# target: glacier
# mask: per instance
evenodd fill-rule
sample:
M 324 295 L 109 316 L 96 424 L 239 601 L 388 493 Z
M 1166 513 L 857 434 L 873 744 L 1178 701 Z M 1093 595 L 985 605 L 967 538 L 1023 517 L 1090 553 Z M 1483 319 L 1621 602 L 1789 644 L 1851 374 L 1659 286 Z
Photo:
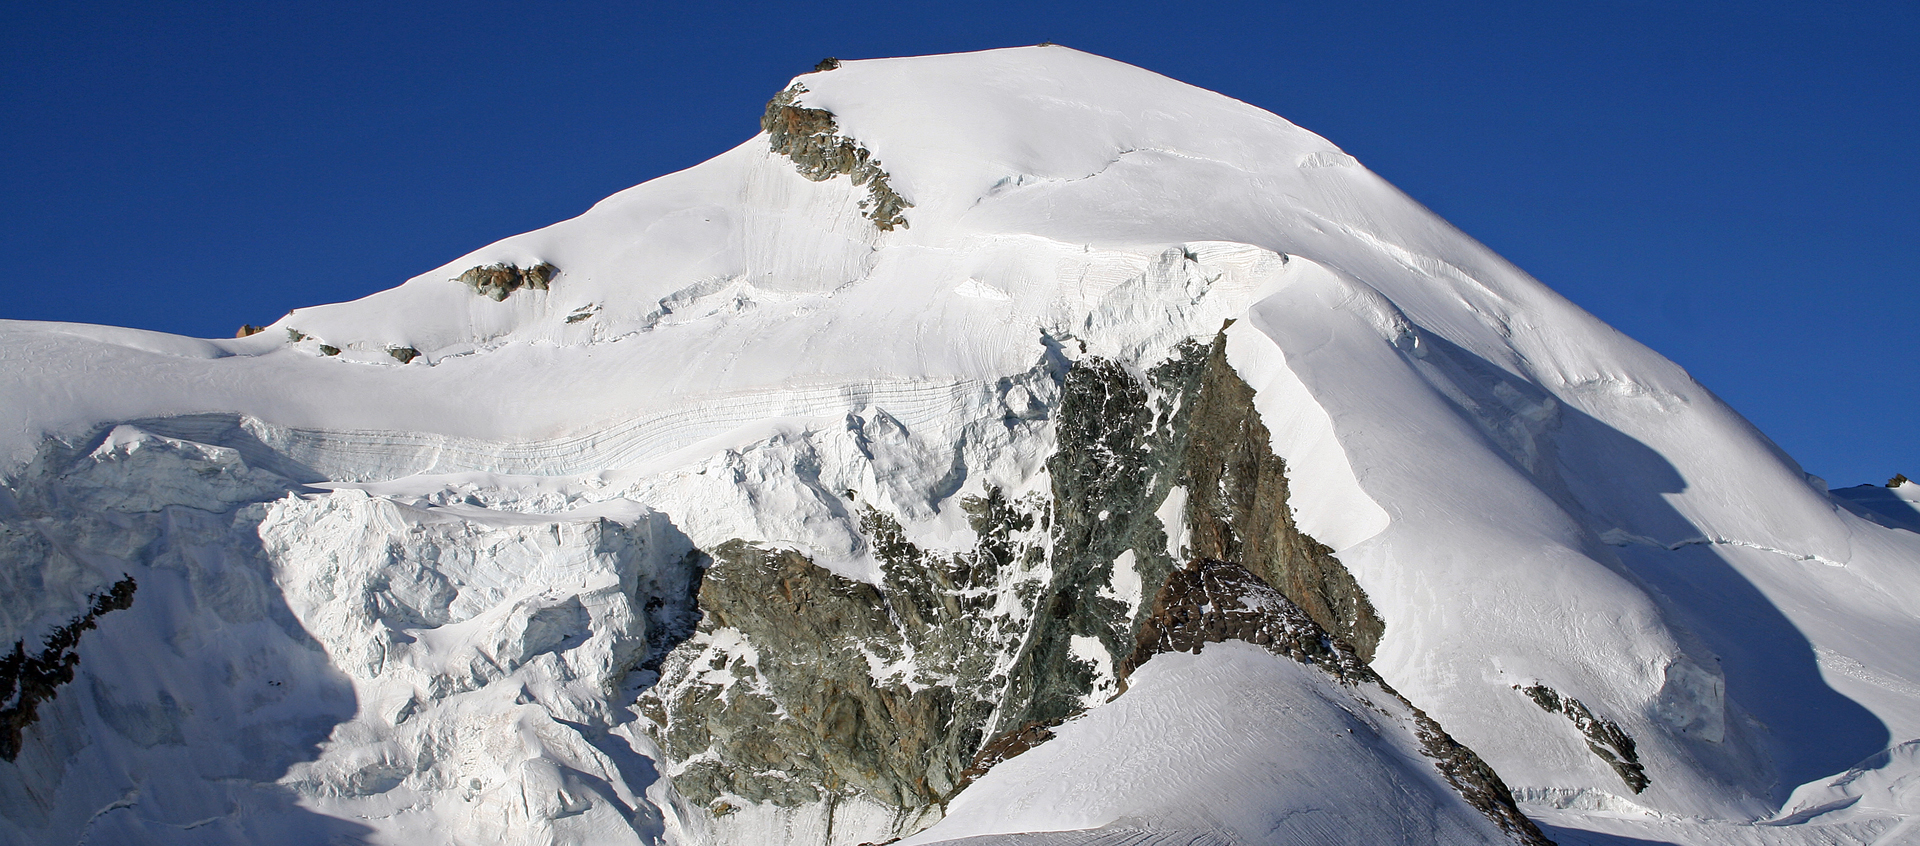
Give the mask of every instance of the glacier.
M 1682 369 L 1597 320 L 1407 197 L 1326 140 L 1253 106 L 1094 55 L 1049 46 L 855 62 L 798 77 L 767 106 L 766 132 L 703 164 L 618 193 L 576 218 L 498 242 L 364 300 L 299 309 L 246 338 L 204 340 L 107 327 L 0 320 L 0 638 L 30 651 L 124 577 L 138 582 L 132 601 L 79 634 L 74 677 L 43 702 L 0 772 L 0 841 L 24 843 L 925 843 L 1498 842 L 1514 838 L 1436 776 L 1407 715 L 1419 710 L 1493 771 L 1516 806 L 1559 843 L 1894 843 L 1918 841 L 1920 722 L 1920 534 L 1820 483 Z M 1229 552 L 1272 559 L 1260 574 L 1378 673 L 1378 690 L 1233 638 L 1122 670 L 1171 572 Z M 1013 755 L 975 760 L 999 738 L 1041 738 Z

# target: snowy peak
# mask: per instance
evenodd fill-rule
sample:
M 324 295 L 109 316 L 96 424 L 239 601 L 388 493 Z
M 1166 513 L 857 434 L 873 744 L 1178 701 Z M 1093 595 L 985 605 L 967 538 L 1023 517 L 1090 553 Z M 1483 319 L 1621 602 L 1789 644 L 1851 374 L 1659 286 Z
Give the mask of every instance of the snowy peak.
M 1496 772 L 1522 808 L 1559 827 L 1683 842 L 1868 842 L 1916 814 L 1894 787 L 1910 777 L 1920 732 L 1920 537 L 1887 515 L 1899 499 L 1841 506 L 1774 445 L 1677 366 L 1609 328 L 1388 185 L 1327 142 L 1251 105 L 1059 46 L 849 63 L 799 77 L 765 104 L 765 132 L 689 170 L 636 185 L 572 219 L 490 245 L 358 302 L 300 308 L 262 333 L 207 341 L 90 326 L 0 322 L 0 623 L 30 644 L 79 616 L 122 575 L 138 581 L 131 606 L 105 614 L 78 644 L 79 671 L 22 732 L 17 766 L 0 762 L 0 840 L 72 843 L 99 816 L 102 836 L 152 840 L 151 833 L 215 819 L 235 843 L 285 830 L 448 841 L 845 845 L 905 836 L 946 815 L 930 838 L 1097 828 L 1046 843 L 1208 829 L 1208 814 L 1254 833 L 1285 823 L 1307 838 L 1363 830 L 1376 842 L 1480 842 L 1501 836 L 1421 753 L 1425 714 Z M 1251 573 L 1352 649 L 1346 686 L 1310 666 L 1231 637 L 1131 661 L 1154 600 L 1198 557 Z M 1053 736 L 954 793 L 995 740 L 1042 724 Z M 1309 628 L 1276 628 L 1191 602 L 1203 633 L 1286 639 Z M 1140 755 L 1180 764 L 1142 783 Z
M 1170 155 L 1242 166 L 1269 167 L 1276 163 L 1297 164 L 1303 159 L 1336 162 L 1346 158 L 1335 146 L 1261 109 L 1133 66 L 1059 46 L 1037 46 L 918 58 L 847 61 L 836 69 L 795 78 L 808 89 L 795 102 L 833 113 L 845 134 L 868 146 L 888 167 L 901 191 L 929 216 L 952 221 L 995 193 L 1038 182 L 1072 181 L 1093 177 L 1128 155 Z
M 980 240 L 1027 232 L 1044 238 L 1060 190 L 1124 164 L 1164 170 L 1169 163 L 1214 172 L 1287 175 L 1299 167 L 1352 164 L 1333 145 L 1254 107 L 1120 63 L 1060 47 L 1038 47 L 911 59 L 855 61 L 797 78 L 767 106 L 765 135 L 706 165 L 617 195 L 575 220 L 502 242 L 356 305 L 298 311 L 273 329 L 297 332 L 372 363 L 387 363 L 388 349 L 418 349 L 427 363 L 520 340 L 577 344 L 654 330 L 717 307 L 828 291 L 875 280 L 920 289 L 962 268 L 933 268 L 915 249 L 980 251 Z M 531 290 L 512 301 L 474 302 L 449 283 L 490 269 L 552 265 L 560 276 L 549 296 Z M 1093 231 L 1144 212 L 1103 199 L 1067 220 L 1098 219 Z M 1152 231 L 1150 244 L 1183 239 L 1179 232 Z M 684 184 L 699 170 L 713 195 Z M 1141 219 L 1153 231 L 1166 224 Z

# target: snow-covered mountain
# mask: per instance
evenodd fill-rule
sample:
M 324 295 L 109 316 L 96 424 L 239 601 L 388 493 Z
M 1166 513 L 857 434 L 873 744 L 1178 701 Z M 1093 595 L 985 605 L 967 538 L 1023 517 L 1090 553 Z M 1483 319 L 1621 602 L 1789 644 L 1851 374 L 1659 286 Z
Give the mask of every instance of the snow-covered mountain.
M 1900 843 L 1920 840 L 1920 535 L 1857 495 L 1841 501 L 1680 368 L 1599 322 L 1400 193 L 1328 142 L 1255 107 L 1100 57 L 1049 46 L 841 64 L 799 77 L 767 105 L 761 135 L 697 167 L 618 193 L 577 218 L 494 244 L 365 300 L 298 310 L 247 338 L 204 340 L 93 326 L 0 321 L 0 638 L 21 643 L 0 669 L 0 841 L 11 843 L 1022 843 Z

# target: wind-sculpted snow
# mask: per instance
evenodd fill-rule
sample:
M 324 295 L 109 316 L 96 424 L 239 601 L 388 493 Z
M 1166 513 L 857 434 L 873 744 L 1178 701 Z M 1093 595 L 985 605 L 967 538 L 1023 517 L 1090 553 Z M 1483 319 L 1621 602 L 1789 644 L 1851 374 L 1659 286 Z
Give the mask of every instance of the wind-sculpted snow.
M 907 224 L 903 211 L 913 205 L 893 192 L 888 182 L 888 175 L 857 140 L 835 135 L 836 126 L 831 112 L 795 106 L 795 97 L 806 92 L 804 85 L 796 82 L 769 102 L 761 124 L 769 139 L 772 150 L 792 160 L 803 176 L 812 181 L 824 181 L 838 175 L 847 175 L 855 185 L 865 185 L 870 196 L 859 205 L 879 230 L 888 231 Z
M 1420 750 L 1458 797 L 1516 842 L 1540 846 L 1548 844 L 1536 827 L 1516 807 L 1510 790 L 1482 759 L 1453 739 L 1438 723 L 1410 704 L 1372 671 L 1347 642 L 1319 626 L 1306 611 L 1242 565 L 1211 559 L 1197 559 L 1171 574 L 1153 601 L 1152 609 L 1139 628 L 1135 649 L 1122 664 L 1122 676 L 1128 676 L 1155 657 L 1172 651 L 1200 654 L 1207 645 L 1233 641 L 1251 643 L 1325 673 L 1328 679 L 1354 691 L 1355 697 L 1374 702 L 1391 700 L 1402 714 L 1401 731 L 1418 739 Z
M 187 437 L 226 438 L 241 446 L 258 443 L 263 460 L 291 462 L 316 478 L 350 481 L 381 481 L 409 476 L 469 472 L 531 476 L 572 476 L 637 467 L 682 449 L 723 437 L 772 418 L 831 419 L 863 407 L 880 407 L 901 424 L 914 429 L 942 424 L 955 408 L 999 403 L 999 385 L 970 381 L 897 380 L 889 382 L 835 384 L 708 398 L 705 403 L 637 416 L 597 429 L 547 440 L 504 442 L 404 431 L 343 431 L 282 427 L 256 419 L 220 415 L 146 419 L 139 423 L 150 430 Z
M 1056 729 L 1057 738 L 997 766 L 948 806 L 948 820 L 904 842 L 903 846 L 939 843 L 1013 845 L 1022 839 L 968 840 L 982 835 L 1079 829 L 1078 836 L 1039 843 L 1129 843 L 1116 835 L 1127 830 L 1161 832 L 1155 842 L 1187 843 L 1205 833 L 1209 842 L 1257 844 L 1409 844 L 1510 842 L 1492 823 L 1462 803 L 1417 747 L 1406 706 L 1386 694 L 1342 687 L 1318 670 L 1241 641 L 1212 644 L 1198 654 L 1170 653 L 1151 660 L 1133 675 L 1128 691 L 1114 701 Z
M 943 802 L 954 815 L 989 796 L 1064 842 L 1204 842 L 1220 830 L 1198 814 L 1321 837 L 1331 819 L 1378 842 L 1481 842 L 1485 833 L 1393 730 L 1355 742 L 1307 667 L 1226 644 L 1148 662 L 1118 700 L 1118 671 L 1152 597 L 1190 553 L 1240 558 L 1493 769 L 1552 835 L 1702 843 L 1860 843 L 1903 834 L 1914 812 L 1897 798 L 1920 734 L 1920 537 L 1887 493 L 1839 500 L 1680 368 L 1607 327 L 1401 194 L 1327 141 L 1252 106 L 1098 57 L 1053 46 L 842 64 L 785 90 L 792 126 L 820 143 L 799 162 L 763 133 L 697 167 L 618 193 L 576 218 L 485 247 L 361 301 L 303 308 L 242 339 L 199 340 L 105 327 L 0 320 L 0 642 L 40 643 L 125 574 L 140 596 L 78 639 L 76 668 L 0 768 L 0 838 L 10 842 L 502 842 L 835 843 L 904 825 L 899 806 L 717 805 L 677 792 L 670 774 L 694 765 L 657 747 L 632 708 L 677 655 L 714 646 L 721 634 L 670 614 L 724 544 L 806 559 L 826 581 L 971 609 L 987 601 L 1022 638 L 981 637 L 1003 677 L 916 679 L 944 690 L 992 690 L 993 711 L 930 743 L 950 771 L 997 738 L 1037 723 L 1055 734 Z M 984 541 L 962 505 L 994 493 L 1035 506 L 1037 562 L 1006 584 L 905 591 L 901 549 L 936 562 L 974 554 Z M 1590 746 L 1602 721 L 1630 741 L 1647 786 L 1639 793 Z M 1140 752 L 1191 793 L 1181 809 L 1113 766 Z M 834 767 L 769 760 L 713 782 L 741 786 Z M 1191 707 L 1221 740 L 1183 748 L 1162 736 Z M 937 614 L 885 637 L 968 631 Z M 1533 687 L 1579 704 L 1589 721 L 1535 704 Z M 1169 813 L 1148 830 L 1122 817 L 1121 801 Z M 1101 745 L 1120 725 L 1146 729 L 1147 743 Z M 1377 791 L 1406 787 L 1410 804 L 1383 811 Z

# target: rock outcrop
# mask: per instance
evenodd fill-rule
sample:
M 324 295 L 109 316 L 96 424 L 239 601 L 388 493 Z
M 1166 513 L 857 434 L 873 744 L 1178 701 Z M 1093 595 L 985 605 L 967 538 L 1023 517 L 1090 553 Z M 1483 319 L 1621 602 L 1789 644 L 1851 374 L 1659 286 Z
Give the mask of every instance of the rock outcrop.
M 1051 573 L 1043 609 L 1014 671 L 1008 702 L 996 724 L 996 736 L 1032 723 L 1051 725 L 1118 691 L 1112 665 L 1131 653 L 1141 623 L 1141 601 L 1176 569 L 1176 556 L 1243 558 L 1259 577 L 1278 588 L 1321 626 L 1354 646 L 1362 661 L 1368 660 L 1385 627 L 1363 591 L 1328 548 L 1299 530 L 1292 517 L 1284 461 L 1272 452 L 1269 436 L 1252 403 L 1253 391 L 1227 363 L 1224 333 L 1207 343 L 1190 340 L 1140 378 L 1111 360 L 1088 355 L 1076 362 L 1064 380 L 1056 434 L 1057 450 L 1047 463 L 1053 491 Z M 1104 666 L 1085 657 L 1096 640 L 1113 662 Z
M 1027 751 L 1056 736 L 1048 727 L 1034 721 L 1016 730 L 1002 734 L 980 750 L 971 764 L 961 772 L 960 787 L 964 788 L 967 784 L 986 773 L 996 765 Z
M 98 618 L 106 613 L 131 607 L 137 584 L 131 576 L 124 576 L 105 592 L 91 597 L 88 609 L 84 614 L 57 628 L 45 638 L 41 649 L 30 655 L 26 652 L 24 641 L 17 641 L 12 653 L 0 658 L 0 759 L 14 762 L 20 751 L 22 731 L 37 720 L 39 705 L 56 697 L 60 687 L 72 681 L 79 658 L 76 650 L 82 633 L 96 628 Z
M 1301 531 L 1294 521 L 1285 464 L 1272 450 L 1270 436 L 1253 404 L 1253 389 L 1234 372 L 1225 355 L 1224 334 L 1206 348 L 1204 365 L 1199 368 L 1182 471 L 1187 492 L 1192 557 L 1239 561 L 1307 612 L 1314 622 L 1351 644 L 1362 660 L 1370 661 L 1386 627 L 1362 589 L 1327 547 Z
M 1126 654 L 1138 601 L 1114 587 L 1114 583 L 1141 580 L 1152 586 L 1172 564 L 1165 554 L 1165 535 L 1153 510 L 1167 488 L 1166 473 L 1156 471 L 1148 390 L 1116 362 L 1088 356 L 1075 363 L 1065 377 L 1056 430 L 1056 450 L 1047 463 L 1052 491 L 1049 574 L 1026 644 L 1011 669 L 1007 702 L 994 727 L 996 736 L 1033 724 L 1053 725 L 1114 693 L 1111 656 Z
M 1162 609 L 1146 607 L 1151 596 L 1188 596 L 1193 573 L 1175 564 L 1183 546 L 1214 553 L 1251 554 L 1258 570 L 1235 569 L 1268 594 L 1280 583 L 1286 613 L 1262 611 L 1258 625 L 1284 628 L 1240 633 L 1254 643 L 1292 645 L 1289 655 L 1374 681 L 1363 653 L 1344 645 L 1352 637 L 1372 647 L 1383 627 L 1362 592 L 1327 548 L 1298 530 L 1290 514 L 1284 462 L 1273 454 L 1248 388 L 1225 360 L 1223 335 L 1209 343 L 1191 342 L 1142 376 L 1109 359 L 1085 354 L 1062 374 L 1053 454 L 1046 460 L 1051 494 L 1011 501 L 996 489 L 962 502 L 978 539 L 974 548 L 955 552 L 923 549 L 908 540 L 893 516 L 862 505 L 861 529 L 886 578 L 875 586 L 838 577 L 797 552 L 732 541 L 708 550 L 714 560 L 699 588 L 699 631 L 670 655 L 641 703 L 677 791 L 718 819 L 757 806 L 796 808 L 861 803 L 872 837 L 897 836 L 937 816 L 943 803 L 973 778 L 1046 738 L 1051 727 L 1121 692 L 1126 672 L 1150 655 L 1140 643 L 1175 636 Z
M 1043 558 L 1033 502 L 1013 503 L 994 491 L 964 503 L 980 542 L 965 553 L 931 553 L 909 542 L 893 519 L 869 507 L 861 525 L 885 570 L 880 587 L 839 577 L 796 553 L 733 540 L 715 547 L 696 600 L 703 615 L 693 637 L 670 654 L 639 707 L 667 761 L 669 777 L 682 796 L 721 818 L 754 804 L 788 808 L 853 804 L 870 809 L 861 836 L 884 838 L 907 833 L 938 817 L 940 805 L 960 786 L 1007 684 L 1004 667 L 1023 634 L 1031 601 L 1007 603 Z
M 512 263 L 499 263 L 471 268 L 460 275 L 457 280 L 481 295 L 497 301 L 503 301 L 514 292 L 522 289 L 547 291 L 550 283 L 559 271 L 555 266 L 546 262 L 540 262 L 524 269 Z
M 1628 788 L 1638 795 L 1651 783 L 1638 756 L 1635 742 L 1617 723 L 1594 715 L 1580 700 L 1564 696 L 1548 686 L 1534 684 L 1526 686 L 1514 686 L 1547 712 L 1561 714 L 1582 734 L 1590 751 L 1619 775 Z
M 1304 664 L 1317 666 L 1344 683 L 1381 683 L 1379 678 L 1346 643 L 1331 637 L 1298 606 L 1243 566 L 1212 559 L 1197 559 L 1169 576 L 1141 623 L 1135 648 L 1119 667 L 1122 680 L 1155 655 L 1168 652 L 1199 653 L 1206 644 L 1235 639 L 1251 643 Z
M 822 182 L 839 175 L 848 175 L 855 185 L 866 186 L 869 196 L 861 204 L 862 213 L 880 230 L 887 231 L 908 226 L 904 212 L 913 205 L 893 191 L 887 173 L 866 148 L 854 139 L 840 135 L 831 111 L 801 107 L 795 104 L 796 98 L 808 90 L 797 82 L 770 100 L 761 121 L 773 152 L 790 158 L 801 175 L 814 182 Z M 831 70 L 827 60 L 817 70 Z
M 1199 653 L 1206 644 L 1238 639 L 1320 669 L 1344 685 L 1373 687 L 1396 700 L 1409 711 L 1422 751 L 1446 780 L 1469 803 L 1521 843 L 1549 846 L 1550 842 L 1533 822 L 1518 810 L 1508 786 L 1472 750 L 1457 742 L 1435 721 L 1387 685 L 1345 642 L 1320 627 L 1304 610 L 1246 568 L 1230 562 L 1198 558 L 1169 577 L 1142 623 L 1136 649 L 1123 665 L 1123 674 L 1128 674 L 1155 655 L 1175 651 Z

